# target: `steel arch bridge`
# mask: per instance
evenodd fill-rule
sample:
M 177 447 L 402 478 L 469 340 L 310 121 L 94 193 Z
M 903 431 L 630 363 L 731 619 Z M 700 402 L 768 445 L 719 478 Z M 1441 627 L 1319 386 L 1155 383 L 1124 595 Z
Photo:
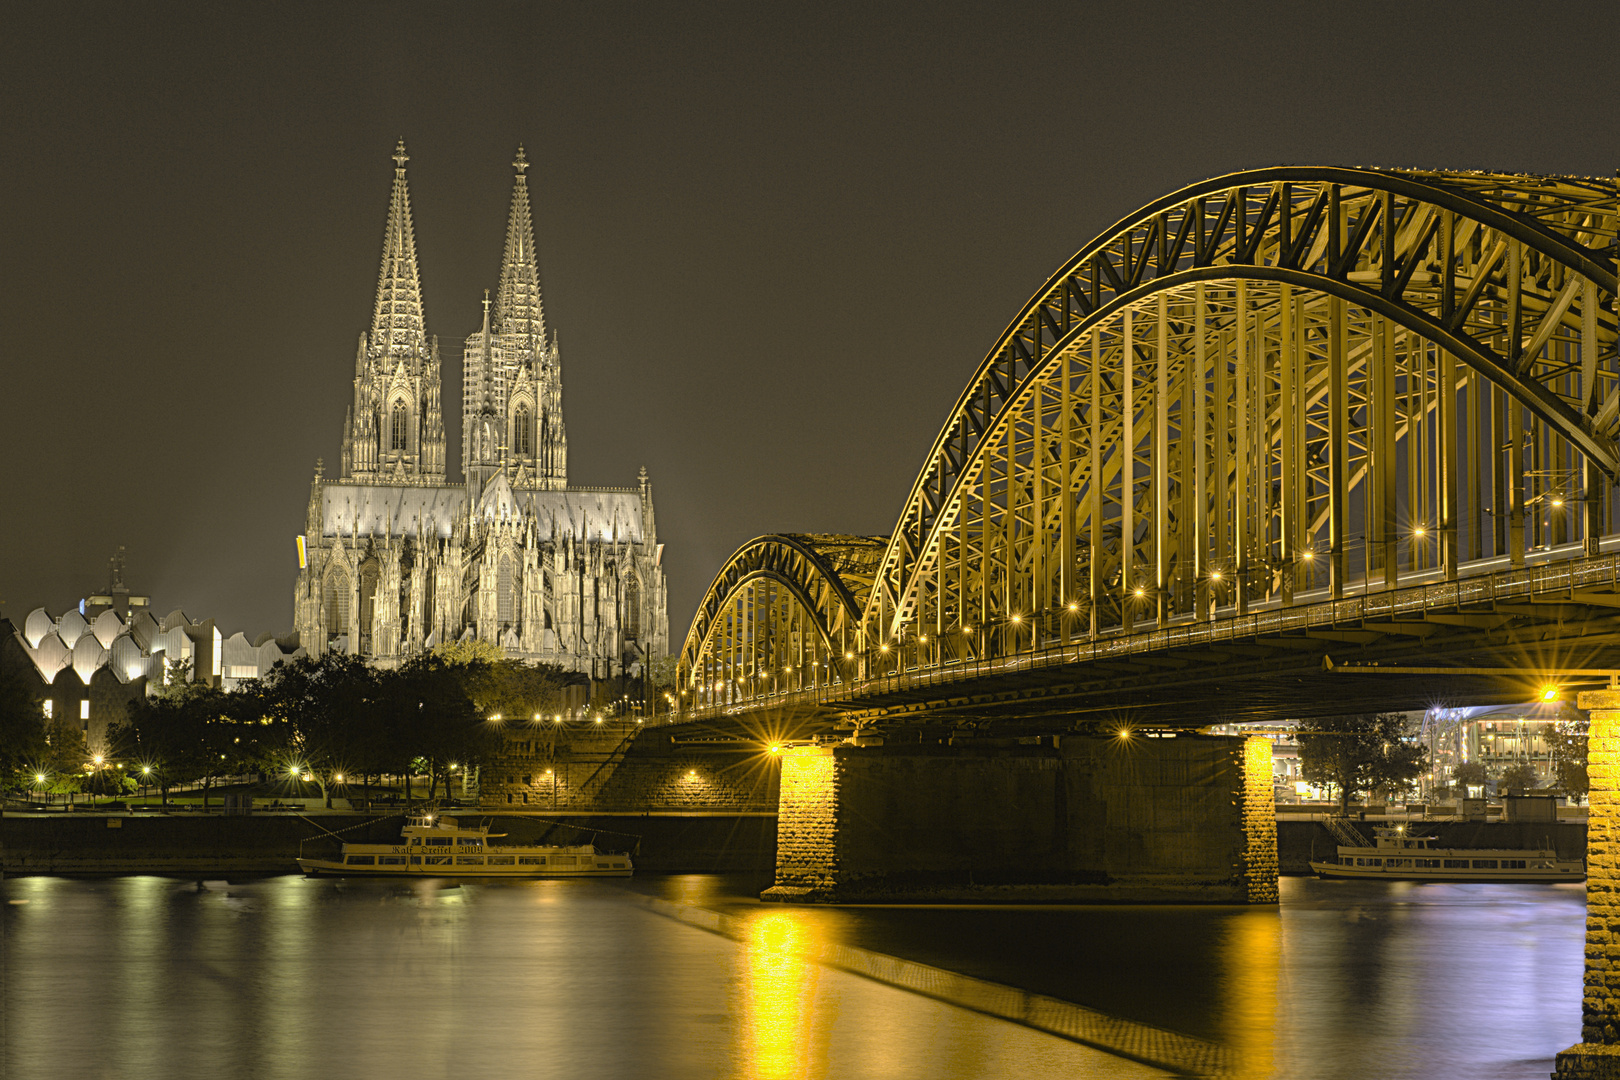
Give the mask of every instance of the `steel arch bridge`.
M 1456 583 L 1495 575 L 1530 582 L 1537 564 L 1602 560 L 1603 539 L 1617 533 L 1613 483 L 1620 474 L 1620 361 L 1616 354 L 1617 185 L 1614 181 L 1507 174 L 1284 166 L 1209 179 L 1149 204 L 1085 246 L 1024 306 L 978 368 L 937 436 L 888 540 L 863 539 L 859 558 L 826 559 L 817 543 L 851 538 L 764 537 L 743 547 L 710 586 L 684 645 L 679 671 L 686 712 L 746 710 L 791 692 L 856 703 L 880 675 L 917 682 L 1023 656 L 1079 664 L 1154 631 L 1125 650 L 1141 656 L 1242 625 L 1288 624 L 1287 613 L 1360 597 L 1359 614 L 1307 618 L 1322 640 L 1364 646 L 1366 611 L 1423 588 L 1472 630 L 1499 630 L 1497 583 L 1483 614 Z M 1578 582 L 1566 590 L 1605 612 L 1615 606 Z M 1531 603 L 1544 602 L 1545 585 L 1530 584 Z

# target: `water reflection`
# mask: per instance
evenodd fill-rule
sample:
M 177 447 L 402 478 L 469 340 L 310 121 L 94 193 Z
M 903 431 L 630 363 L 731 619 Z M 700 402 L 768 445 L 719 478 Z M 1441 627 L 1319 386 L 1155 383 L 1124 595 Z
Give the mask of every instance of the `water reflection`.
M 1243 910 L 1227 921 L 1222 951 L 1225 968 L 1223 1003 L 1225 1044 L 1232 1053 L 1235 1075 L 1242 1080 L 1262 1080 L 1276 1075 L 1275 1048 L 1279 1010 L 1279 984 L 1283 938 L 1280 912 L 1273 908 Z
M 814 964 L 804 954 L 840 941 L 1051 996 L 1225 1044 L 1243 1078 L 1525 1078 L 1549 1073 L 1554 1052 L 1579 1040 L 1584 898 L 1579 887 L 1405 886 L 1285 879 L 1281 908 L 775 908 L 754 903 L 748 886 L 700 876 L 634 884 L 749 915 L 744 941 L 733 942 L 646 912 L 615 882 L 544 882 L 446 887 L 446 883 L 275 879 L 197 884 L 152 877 L 89 881 L 29 877 L 3 882 L 0 1005 L 6 1032 L 0 1075 L 140 1078 L 194 1075 L 264 1078 L 512 1074 L 567 1077 L 842 1077 L 1146 1076 L 1153 1072 L 1081 1047 Z
M 774 911 L 749 921 L 742 1022 L 750 1074 L 764 1080 L 780 1080 L 805 1075 L 807 1040 L 817 984 L 818 965 L 801 958 L 809 943 L 805 927 L 792 911 Z

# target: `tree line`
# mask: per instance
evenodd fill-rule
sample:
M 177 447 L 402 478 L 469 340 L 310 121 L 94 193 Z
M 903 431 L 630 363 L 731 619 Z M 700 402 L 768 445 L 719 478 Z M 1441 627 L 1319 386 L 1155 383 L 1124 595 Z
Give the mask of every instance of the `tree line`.
M 1371 713 L 1301 720 L 1295 729 L 1303 777 L 1313 784 L 1330 785 L 1337 791 L 1341 812 L 1347 813 L 1350 803 L 1365 793 L 1395 794 L 1408 790 L 1430 766 L 1428 750 L 1413 740 L 1405 713 Z M 1492 780 L 1501 794 L 1523 794 L 1534 790 L 1567 795 L 1584 794 L 1588 789 L 1586 769 L 1587 734 L 1584 721 L 1573 719 L 1554 728 L 1549 735 L 1553 775 L 1547 788 L 1538 789 L 1535 770 L 1527 764 L 1510 765 L 1493 777 L 1479 761 L 1457 765 L 1452 777 L 1458 787 L 1483 786 Z
M 382 775 L 428 776 L 427 798 L 449 792 L 453 769 L 487 765 L 502 751 L 502 726 L 491 718 L 555 714 L 573 676 L 563 668 L 502 658 L 496 649 L 475 644 L 447 646 L 413 658 L 390 670 L 375 669 L 357 657 L 333 654 L 278 663 L 264 679 L 247 680 L 230 691 L 173 677 L 154 693 L 131 704 L 126 718 L 109 732 L 109 752 L 121 765 L 125 785 L 148 779 L 166 799 L 176 784 L 202 783 L 205 801 L 212 778 L 250 773 L 317 784 L 328 807 L 335 788 L 368 790 Z M 30 771 L 53 756 L 53 738 L 47 724 L 35 736 L 0 740 L 0 766 L 8 777 L 28 784 Z M 90 786 L 110 772 L 95 768 L 82 778 Z M 0 685 L 0 705 L 5 704 L 9 686 Z M 82 742 L 74 752 L 83 759 Z

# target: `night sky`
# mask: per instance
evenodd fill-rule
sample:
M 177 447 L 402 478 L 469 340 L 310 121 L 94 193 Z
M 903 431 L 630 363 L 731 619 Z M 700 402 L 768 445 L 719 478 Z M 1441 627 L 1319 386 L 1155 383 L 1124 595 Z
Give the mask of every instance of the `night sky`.
M 57 613 L 104 584 L 111 548 L 127 545 L 130 586 L 232 633 L 290 630 L 295 552 L 316 457 L 335 471 L 358 334 L 369 327 L 396 138 L 405 137 L 428 330 L 440 337 L 451 472 L 459 466 L 460 341 L 480 324 L 482 290 L 496 286 L 516 145 L 527 147 L 548 318 L 560 334 L 571 483 L 629 486 L 643 464 L 653 479 L 676 644 L 712 575 L 741 541 L 782 530 L 888 534 L 939 425 L 998 333 L 1058 264 L 1110 224 L 1166 192 L 1211 175 L 1277 163 L 1361 164 L 1611 175 L 1620 162 L 1615 59 L 1620 4 L 669 4 L 88 5 L 8 2 L 0 27 L 0 439 L 0 611 L 17 623 L 37 604 Z

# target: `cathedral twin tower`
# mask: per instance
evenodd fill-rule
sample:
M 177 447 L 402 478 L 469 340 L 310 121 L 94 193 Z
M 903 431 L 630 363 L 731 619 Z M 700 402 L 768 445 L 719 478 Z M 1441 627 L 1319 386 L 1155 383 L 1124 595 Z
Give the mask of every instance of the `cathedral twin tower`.
M 402 141 L 394 154 L 395 169 L 371 330 L 360 338 L 337 478 L 326 478 L 318 463 L 300 550 L 294 617 L 301 641 L 312 654 L 337 649 L 386 664 L 441 643 L 476 638 L 501 646 L 509 656 L 553 663 L 600 678 L 628 674 L 668 651 L 665 589 L 646 470 L 634 489 L 569 488 L 558 345 L 544 315 L 523 152 L 519 148 L 502 265 L 493 300 L 486 290 L 481 327 L 466 339 L 463 356 L 461 484 L 448 482 L 438 343 L 426 333 Z

